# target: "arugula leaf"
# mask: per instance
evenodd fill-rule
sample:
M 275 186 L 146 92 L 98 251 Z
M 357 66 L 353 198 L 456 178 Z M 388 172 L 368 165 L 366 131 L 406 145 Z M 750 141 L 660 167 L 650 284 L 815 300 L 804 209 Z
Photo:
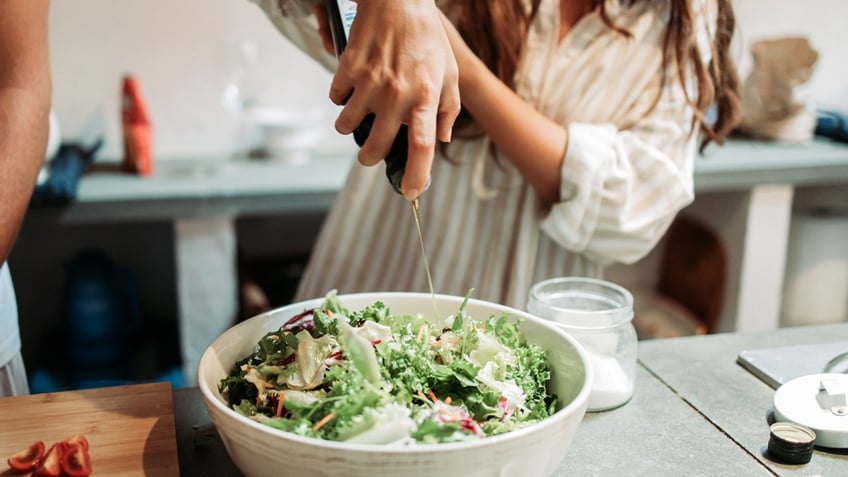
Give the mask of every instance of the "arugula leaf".
M 327 334 L 334 335 L 338 333 L 336 321 L 324 312 L 323 309 L 315 309 L 313 315 L 315 326 L 313 330 L 313 336 L 318 337 Z

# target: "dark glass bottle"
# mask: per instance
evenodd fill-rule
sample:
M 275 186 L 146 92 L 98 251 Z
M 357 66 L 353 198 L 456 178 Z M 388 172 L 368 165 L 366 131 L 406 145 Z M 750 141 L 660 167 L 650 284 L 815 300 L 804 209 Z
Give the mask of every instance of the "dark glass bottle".
M 401 189 L 401 182 L 407 162 L 408 144 L 407 138 L 408 130 L 406 124 L 401 126 L 385 159 L 387 177 L 392 187 L 398 194 L 402 194 Z M 339 4 L 343 3 L 346 7 L 353 2 L 349 0 L 325 0 L 331 32 L 337 57 L 340 56 L 347 44 L 347 38 L 349 27 L 353 20 L 354 13 L 345 8 L 344 14 Z M 361 147 L 368 137 L 375 117 L 374 113 L 369 113 L 353 133 L 355 142 Z

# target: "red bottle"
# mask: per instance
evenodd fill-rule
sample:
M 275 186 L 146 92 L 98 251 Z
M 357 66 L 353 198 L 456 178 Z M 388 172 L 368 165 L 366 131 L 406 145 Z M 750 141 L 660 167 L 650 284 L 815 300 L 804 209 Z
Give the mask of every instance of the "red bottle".
M 130 75 L 123 77 L 122 94 L 122 122 L 125 152 L 122 166 L 124 170 L 148 177 L 152 172 L 152 129 L 147 110 L 137 79 Z

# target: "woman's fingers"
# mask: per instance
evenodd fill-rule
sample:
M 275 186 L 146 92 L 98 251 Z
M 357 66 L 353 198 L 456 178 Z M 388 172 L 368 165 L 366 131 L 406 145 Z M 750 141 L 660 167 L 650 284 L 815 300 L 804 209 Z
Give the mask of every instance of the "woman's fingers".
M 387 157 L 397 134 L 400 128 L 398 120 L 393 116 L 386 114 L 375 114 L 369 133 L 368 138 L 360 149 L 358 156 L 358 161 L 362 164 L 368 166 L 378 165 L 381 161 Z
M 408 156 L 406 166 L 401 184 L 401 189 L 405 198 L 410 201 L 416 199 L 426 187 L 433 161 L 436 139 L 436 108 L 425 106 L 414 111 L 410 119 L 408 127 Z
M 345 134 L 354 130 L 370 112 L 377 117 L 358 158 L 362 164 L 375 164 L 385 158 L 402 124 L 408 125 L 408 154 L 403 186 L 404 191 L 421 192 L 428 180 L 437 138 L 444 141 L 450 140 L 452 127 L 460 108 L 457 66 L 437 9 L 433 0 L 358 0 L 356 18 L 351 27 L 349 41 L 331 85 L 330 98 L 335 104 L 344 105 L 336 122 L 336 130 Z

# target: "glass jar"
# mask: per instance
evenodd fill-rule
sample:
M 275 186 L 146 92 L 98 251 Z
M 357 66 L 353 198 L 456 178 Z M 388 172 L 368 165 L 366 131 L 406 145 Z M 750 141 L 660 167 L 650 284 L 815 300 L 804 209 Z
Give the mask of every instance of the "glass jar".
M 527 311 L 535 316 L 553 322 L 577 340 L 587 352 L 595 377 L 592 384 L 588 407 L 588 411 L 601 411 L 616 408 L 626 403 L 632 396 L 634 387 L 637 357 L 637 335 L 632 324 L 633 310 L 633 296 L 628 290 L 616 284 L 602 280 L 578 277 L 562 277 L 547 280 L 534 284 L 529 291 Z

